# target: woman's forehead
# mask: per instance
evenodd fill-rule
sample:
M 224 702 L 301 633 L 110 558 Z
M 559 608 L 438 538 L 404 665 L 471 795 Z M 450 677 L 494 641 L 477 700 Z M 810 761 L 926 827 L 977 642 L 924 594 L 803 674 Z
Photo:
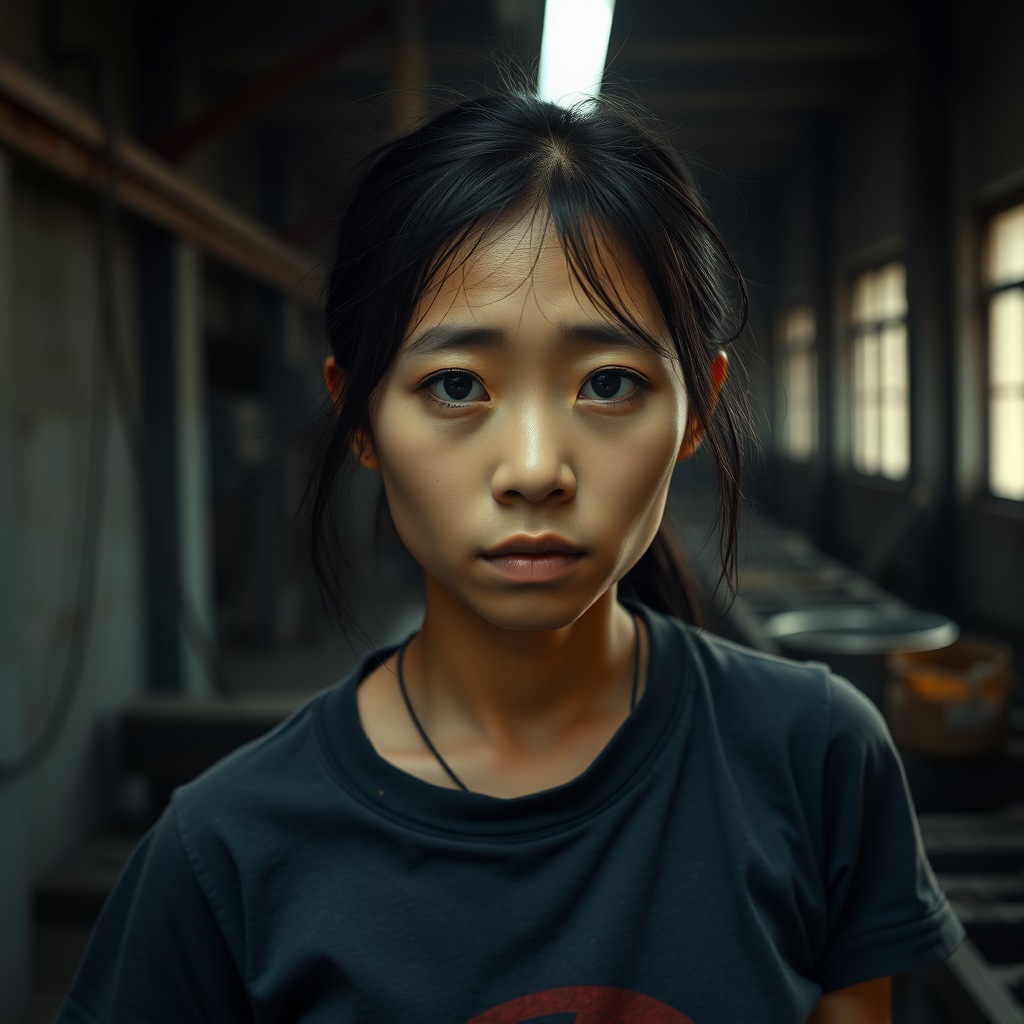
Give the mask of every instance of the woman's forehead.
M 648 281 L 627 249 L 606 233 L 586 231 L 587 256 L 596 280 L 581 284 L 579 271 L 573 267 L 551 218 L 541 211 L 497 222 L 464 241 L 438 268 L 417 307 L 412 326 L 430 326 L 455 317 L 478 316 L 490 309 L 494 315 L 513 312 L 528 305 L 614 322 L 616 315 L 594 296 L 602 291 L 619 312 L 656 335 L 664 331 L 664 321 Z

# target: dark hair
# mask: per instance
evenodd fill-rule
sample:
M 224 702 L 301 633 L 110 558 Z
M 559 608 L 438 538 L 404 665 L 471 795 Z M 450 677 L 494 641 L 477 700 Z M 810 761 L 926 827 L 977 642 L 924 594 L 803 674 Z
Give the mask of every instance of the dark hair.
M 663 313 L 682 373 L 691 412 L 705 427 L 704 445 L 715 465 L 718 478 L 721 581 L 734 592 L 742 468 L 741 397 L 730 376 L 715 406 L 711 366 L 722 347 L 735 340 L 746 322 L 747 295 L 737 264 L 707 215 L 691 175 L 654 124 L 630 104 L 603 98 L 566 109 L 525 94 L 507 93 L 462 102 L 374 152 L 340 221 L 326 304 L 329 344 L 345 376 L 339 411 L 329 422 L 313 459 L 307 499 L 311 522 L 313 567 L 322 596 L 335 613 L 342 613 L 335 492 L 357 431 L 365 427 L 370 399 L 403 341 L 421 293 L 452 271 L 453 261 L 491 225 L 508 214 L 538 212 L 556 229 L 578 283 L 613 316 L 628 323 L 630 318 L 607 287 L 595 241 L 608 236 L 625 248 L 645 275 Z M 620 584 L 621 593 L 693 622 L 701 615 L 683 555 L 664 524 L 650 547 Z

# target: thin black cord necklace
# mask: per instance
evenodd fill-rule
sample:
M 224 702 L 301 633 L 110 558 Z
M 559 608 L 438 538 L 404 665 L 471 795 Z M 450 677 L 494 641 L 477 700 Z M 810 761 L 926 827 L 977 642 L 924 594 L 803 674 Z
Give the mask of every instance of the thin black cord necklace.
M 459 789 L 465 792 L 471 792 L 468 788 L 454 772 L 431 741 L 413 708 L 404 682 L 403 663 L 408 640 L 399 650 L 397 668 L 398 681 L 401 693 L 410 718 L 427 747 L 442 768 Z M 630 713 L 635 709 L 638 691 L 640 656 L 640 639 L 639 624 L 636 615 L 631 615 L 634 627 L 635 641 L 633 675 L 631 688 Z

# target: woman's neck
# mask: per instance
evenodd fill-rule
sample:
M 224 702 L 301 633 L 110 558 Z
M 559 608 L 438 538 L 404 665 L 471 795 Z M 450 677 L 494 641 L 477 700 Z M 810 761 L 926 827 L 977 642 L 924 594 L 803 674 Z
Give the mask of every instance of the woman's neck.
M 502 797 L 514 797 L 555 787 L 579 776 L 598 755 L 630 713 L 636 636 L 640 635 L 640 692 L 646 671 L 647 645 L 643 624 L 633 625 L 630 614 L 617 603 L 614 588 L 570 626 L 551 631 L 515 631 L 503 629 L 481 618 L 434 580 L 427 578 L 424 628 L 409 642 L 403 661 L 403 675 L 413 711 L 438 751 L 470 791 Z M 397 677 L 398 659 L 394 654 L 365 678 L 356 695 L 364 732 L 380 756 L 402 770 L 432 784 L 448 788 L 456 786 L 420 737 L 401 695 Z
M 617 601 L 614 586 L 572 624 L 553 630 L 512 630 L 499 627 L 481 617 L 430 575 L 425 580 L 426 611 L 423 626 L 405 653 L 405 677 L 421 716 L 435 724 L 435 731 L 450 728 L 465 737 L 470 732 L 499 744 L 527 748 L 557 742 L 557 737 L 583 719 L 628 713 L 631 692 L 635 631 L 630 615 Z

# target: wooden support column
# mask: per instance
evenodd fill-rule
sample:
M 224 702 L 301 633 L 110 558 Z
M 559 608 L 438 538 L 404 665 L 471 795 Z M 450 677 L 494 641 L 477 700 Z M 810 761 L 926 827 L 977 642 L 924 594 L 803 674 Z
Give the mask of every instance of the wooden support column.
M 145 625 L 148 681 L 154 689 L 173 690 L 181 688 L 181 658 L 177 602 L 175 592 L 180 583 L 177 406 L 178 402 L 177 333 L 177 272 L 175 240 L 165 229 L 139 222 L 135 234 L 138 287 L 138 320 L 141 408 L 147 448 L 147 492 L 142 503 L 145 586 Z
M 251 502 L 251 524 L 254 542 L 251 554 L 258 635 L 261 642 L 273 647 L 280 637 L 282 574 L 288 522 L 285 500 L 284 460 L 279 456 L 265 460 L 260 468 Z M 285 332 L 285 300 L 278 290 L 260 286 L 258 290 L 262 325 L 261 340 L 264 375 L 261 398 L 271 435 L 281 437 L 287 431 L 290 411 L 287 407 L 288 371 L 284 356 Z M 275 227 L 281 227 L 287 220 L 290 185 L 287 136 L 273 130 L 265 134 L 261 163 L 262 221 Z
M 25 683 L 21 652 L 17 501 L 15 491 L 17 480 L 15 446 L 13 347 L 15 343 L 10 315 L 12 267 L 11 218 L 11 160 L 0 151 L 0 759 L 16 759 L 26 748 Z M 23 778 L 0 783 L 0 1024 L 23 1024 L 30 1014 L 32 990 L 31 878 L 28 851 L 27 784 Z
M 139 356 L 142 419 L 146 436 L 149 479 L 148 500 L 143 502 L 147 671 L 150 686 L 161 691 L 182 688 L 180 606 L 182 600 L 178 431 L 179 378 L 178 355 L 180 316 L 177 239 L 164 227 L 141 221 L 135 225 L 136 263 L 138 278 Z M 146 139 L 173 125 L 177 117 L 180 60 L 175 38 L 166 14 L 154 5 L 143 4 L 136 8 L 135 51 L 136 55 L 137 131 Z
M 837 336 L 835 244 L 834 232 L 835 206 L 835 150 L 834 129 L 831 120 L 821 119 L 813 136 L 813 182 L 810 200 L 811 208 L 813 277 L 812 286 L 816 326 L 818 417 L 818 447 L 811 466 L 812 500 L 814 504 L 814 533 L 817 544 L 825 551 L 834 552 L 837 546 L 836 473 L 838 455 L 835 426 L 840 403 L 836 400 L 844 377 L 840 370 L 841 339 Z
M 215 639 L 209 485 L 202 302 L 202 256 L 194 246 L 179 240 L 176 245 L 176 364 L 179 558 L 182 594 L 195 620 L 193 625 L 211 640 Z M 212 688 L 211 668 L 207 654 L 198 637 L 183 629 L 180 634 L 182 689 L 192 693 L 208 693 Z
M 951 201 L 951 99 L 947 5 L 928 5 L 918 0 L 909 13 L 908 62 L 908 170 L 907 193 L 908 225 L 907 267 L 911 429 L 911 482 L 926 487 L 930 502 L 922 527 L 915 535 L 910 599 L 920 607 L 950 612 L 956 590 L 956 532 L 954 527 L 955 397 L 953 384 L 955 301 L 953 229 Z

